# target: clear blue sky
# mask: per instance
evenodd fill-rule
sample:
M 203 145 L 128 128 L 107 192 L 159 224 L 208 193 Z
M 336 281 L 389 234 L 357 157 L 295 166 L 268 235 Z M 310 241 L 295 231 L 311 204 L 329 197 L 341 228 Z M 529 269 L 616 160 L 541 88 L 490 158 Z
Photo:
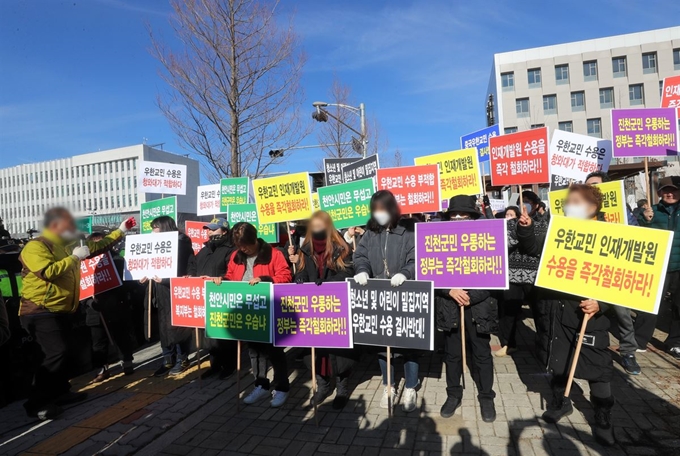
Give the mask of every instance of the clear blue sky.
M 281 7 L 284 13 L 292 12 L 308 58 L 303 82 L 311 115 L 311 101 L 326 98 L 334 76 L 352 88 L 354 102 L 364 101 L 370 117 L 377 119 L 392 151 L 399 147 L 408 163 L 415 156 L 459 148 L 459 136 L 485 126 L 484 102 L 493 53 L 673 26 L 680 17 L 680 1 L 643 1 L 594 0 L 561 2 L 535 1 L 499 1 L 467 2 L 448 0 L 350 1 L 284 0 Z M 154 101 L 164 84 L 157 75 L 159 65 L 150 55 L 147 23 L 156 31 L 168 34 L 169 5 L 164 0 L 118 0 L 34 1 L 1 0 L 0 8 L 0 167 L 44 160 L 139 143 L 146 137 L 149 144 L 165 142 L 167 150 L 184 154 Z M 284 167 L 291 171 L 304 170 L 309 164 L 308 153 L 298 153 Z M 305 143 L 316 144 L 316 138 L 312 134 Z

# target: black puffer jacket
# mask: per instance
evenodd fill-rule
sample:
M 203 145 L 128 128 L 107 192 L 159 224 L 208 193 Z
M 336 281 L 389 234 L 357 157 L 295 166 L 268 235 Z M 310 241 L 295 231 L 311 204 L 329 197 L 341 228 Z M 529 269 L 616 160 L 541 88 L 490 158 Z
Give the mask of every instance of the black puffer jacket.
M 132 296 L 137 285 L 135 282 L 124 281 L 122 286 L 113 289 L 99 294 L 84 301 L 85 305 L 86 319 L 86 326 L 97 326 L 101 325 L 101 314 L 105 317 L 107 323 L 122 321 L 130 319 Z M 113 258 L 114 264 L 120 277 L 123 277 L 124 267 L 124 258 L 114 254 Z
M 343 281 L 354 276 L 354 268 L 351 262 L 351 255 L 345 261 L 346 266 L 344 270 L 334 270 L 324 266 L 323 276 L 319 278 L 319 269 L 315 257 L 312 252 L 312 248 L 311 244 L 303 244 L 299 251 L 300 254 L 305 256 L 305 267 L 297 272 L 294 277 L 294 283 L 306 283 L 310 282 L 315 283 L 332 282 Z M 335 247 L 333 254 L 333 262 L 335 263 L 342 253 L 342 248 Z
M 388 279 L 401 272 L 409 280 L 415 279 L 415 244 L 414 225 L 412 221 L 402 219 L 396 227 L 390 231 L 382 229 L 378 232 L 366 230 L 354 253 L 354 268 L 357 273 L 367 273 L 370 278 Z M 389 271 L 389 275 L 385 269 L 385 263 Z
M 231 236 L 226 235 L 216 239 L 212 239 L 204 243 L 204 247 L 200 250 L 196 256 L 196 276 L 219 277 L 225 277 L 228 263 L 232 255 L 236 248 L 231 241 Z
M 490 334 L 498 331 L 499 327 L 498 308 L 497 300 L 491 296 L 491 292 L 487 290 L 466 290 L 470 298 L 470 304 L 469 308 L 472 313 L 472 317 L 478 332 L 484 334 Z M 449 331 L 458 328 L 460 323 L 460 308 L 456 301 L 451 298 L 448 289 L 437 289 L 435 292 L 435 301 L 436 323 L 438 329 L 444 331 Z

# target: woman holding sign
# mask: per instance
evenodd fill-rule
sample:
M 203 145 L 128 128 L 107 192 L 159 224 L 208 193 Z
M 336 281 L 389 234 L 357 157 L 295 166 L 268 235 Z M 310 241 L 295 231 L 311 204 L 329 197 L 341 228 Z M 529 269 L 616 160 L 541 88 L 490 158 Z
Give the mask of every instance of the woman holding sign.
M 407 280 L 415 278 L 415 239 L 412 223 L 402 220 L 399 205 L 392 193 L 386 190 L 380 190 L 372 196 L 370 204 L 371 215 L 364 234 L 354 253 L 355 281 L 360 285 L 367 285 L 369 278 L 390 280 L 393 287 L 398 287 Z M 419 384 L 419 375 L 418 352 L 411 350 L 401 350 L 404 361 L 405 390 L 403 396 L 403 408 L 407 413 L 416 409 L 417 396 L 416 389 Z M 393 404 L 396 397 L 394 385 L 387 386 L 387 364 L 386 357 L 381 355 L 379 361 L 383 379 L 384 391 L 380 404 L 381 408 L 388 408 L 389 404 Z M 394 383 L 394 374 L 390 372 L 390 383 Z
M 550 318 L 548 347 L 540 347 L 548 352 L 548 369 L 552 373 L 553 405 L 543 415 L 543 419 L 550 423 L 556 423 L 573 412 L 573 407 L 566 391 L 575 346 L 579 337 L 579 331 L 586 318 L 585 334 L 578 359 L 574 376 L 589 381 L 591 402 L 595 410 L 594 434 L 599 443 L 612 446 L 615 442 L 613 428 L 611 422 L 611 410 L 615 402 L 611 390 L 610 383 L 613 371 L 613 364 L 609 344 L 609 320 L 605 315 L 608 305 L 591 299 L 578 297 L 545 289 L 538 289 L 538 306 L 546 310 Z M 571 184 L 564 207 L 565 216 L 582 219 L 596 219 L 602 207 L 603 198 L 599 188 L 583 184 Z M 546 237 L 535 235 L 533 221 L 524 210 L 518 224 L 517 232 L 520 244 L 530 254 L 540 257 Z

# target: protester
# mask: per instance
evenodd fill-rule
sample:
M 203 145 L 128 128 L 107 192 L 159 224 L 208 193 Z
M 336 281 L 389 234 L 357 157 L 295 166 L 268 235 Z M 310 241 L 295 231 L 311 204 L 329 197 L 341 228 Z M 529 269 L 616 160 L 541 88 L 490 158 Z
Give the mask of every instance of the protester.
M 597 441 L 605 445 L 615 444 L 613 428 L 611 422 L 611 411 L 615 401 L 612 395 L 610 383 L 613 372 L 613 364 L 609 344 L 609 319 L 604 315 L 608 306 L 604 303 L 592 299 L 580 297 L 541 288 L 538 292 L 538 305 L 545 308 L 550 320 L 547 346 L 541 348 L 547 351 L 547 367 L 552 376 L 551 383 L 553 394 L 552 406 L 542 415 L 545 422 L 556 423 L 573 412 L 571 400 L 565 396 L 565 390 L 575 346 L 574 342 L 578 336 L 582 321 L 586 314 L 590 316 L 586 329 L 586 333 L 574 377 L 588 381 L 590 388 L 590 398 L 595 411 L 594 434 Z M 572 184 L 569 189 L 564 207 L 565 216 L 573 218 L 596 220 L 602 207 L 603 197 L 598 187 L 582 184 Z M 534 221 L 525 211 L 520 218 L 517 229 L 519 241 L 525 251 L 538 257 L 541 255 L 545 236 L 536 234 Z
M 633 210 L 633 214 L 636 218 L 637 219 L 638 218 L 650 207 L 647 199 L 641 199 L 637 201 L 636 205 L 637 207 Z
M 392 193 L 386 190 L 380 190 L 372 196 L 370 204 L 371 215 L 364 234 L 354 253 L 355 281 L 360 285 L 367 285 L 368 278 L 389 279 L 393 287 L 398 287 L 407 280 L 415 278 L 415 237 L 410 221 L 402 221 L 399 205 Z M 405 412 L 415 411 L 417 399 L 416 389 L 419 385 L 419 367 L 418 360 L 419 352 L 414 350 L 402 350 L 398 352 L 404 360 L 405 387 L 402 406 Z M 379 361 L 383 379 L 384 391 L 380 404 L 381 408 L 388 408 L 388 404 L 393 404 L 396 397 L 393 372 L 389 372 L 392 385 L 387 386 L 387 366 L 386 357 L 381 355 Z
M 22 264 L 23 286 L 19 313 L 22 326 L 41 347 L 45 358 L 35 375 L 32 388 L 24 407 L 28 415 L 42 419 L 51 419 L 63 413 L 60 406 L 86 399 L 86 393 L 71 393 L 67 368 L 67 353 L 74 348 L 70 343 L 72 314 L 77 310 L 80 275 L 80 262 L 92 254 L 97 254 L 121 239 L 129 229 L 135 226 L 134 218 L 127 219 L 115 230 L 98 242 L 89 242 L 77 247 L 78 234 L 74 218 L 66 208 L 56 207 L 45 212 L 43 225 L 44 229 L 40 236 L 28 242 L 20 254 Z
M 157 309 L 158 324 L 163 360 L 161 366 L 154 372 L 154 376 L 160 377 L 165 375 L 178 376 L 190 367 L 188 358 L 191 344 L 192 332 L 190 328 L 172 326 L 171 322 L 172 312 L 171 302 L 172 294 L 170 287 L 170 279 L 164 279 L 152 277 L 152 294 L 151 303 L 148 302 L 148 294 L 145 299 L 145 306 L 151 305 Z M 160 216 L 151 221 L 152 233 L 171 232 L 178 232 L 178 254 L 177 277 L 196 276 L 196 264 L 190 238 L 183 233 L 180 233 L 174 219 L 169 216 Z M 143 278 L 139 283 L 145 284 L 150 278 Z M 148 311 L 145 311 L 145 318 L 148 318 Z
M 464 306 L 465 332 L 466 341 L 469 345 L 472 353 L 472 376 L 477 387 L 481 416 L 484 422 L 494 422 L 497 416 L 494 403 L 495 393 L 493 389 L 493 362 L 490 346 L 490 334 L 498 330 L 498 312 L 497 301 L 491 297 L 491 292 L 487 290 L 455 289 L 436 289 L 435 305 L 437 330 L 443 331 L 445 339 L 447 398 L 440 410 L 440 415 L 445 418 L 453 416 L 462 402 L 463 390 L 461 383 L 463 372 L 462 340 L 460 328 L 460 308 Z M 466 195 L 459 195 L 451 198 L 446 217 L 453 221 L 478 220 L 482 215 L 475 206 L 474 198 Z
M 280 283 L 291 283 L 292 276 L 286 260 L 281 251 L 272 247 L 257 236 L 257 229 L 249 223 L 239 222 L 233 228 L 233 242 L 237 250 L 232 255 L 227 268 L 226 279 L 233 281 L 243 281 L 253 285 L 263 282 Z M 290 388 L 286 356 L 282 347 L 274 347 L 272 344 L 249 342 L 249 352 L 253 374 L 255 378 L 254 388 L 244 399 L 245 404 L 254 404 L 267 398 L 271 398 L 270 407 L 281 407 L 287 400 Z M 271 362 L 274 373 L 274 391 L 270 394 L 271 383 L 267 377 L 268 361 Z
M 596 171 L 587 175 L 584 183 L 590 185 L 594 185 L 609 182 L 611 182 L 611 179 L 607 173 L 602 171 Z M 634 226 L 638 226 L 638 222 L 635 216 L 631 210 L 627 207 L 626 213 L 627 217 L 628 225 Z M 623 204 L 623 202 L 620 203 Z
M 289 249 L 289 260 L 296 268 L 297 272 L 294 277 L 295 283 L 305 283 L 310 282 L 320 285 L 326 282 L 344 281 L 354 275 L 351 252 L 350 248 L 336 229 L 330 216 L 325 211 L 317 211 L 311 217 L 305 239 L 297 253 L 291 245 Z M 333 393 L 332 380 L 334 376 L 337 392 L 332 404 L 334 409 L 342 409 L 347 403 L 349 399 L 349 378 L 351 371 L 359 356 L 357 349 L 318 349 L 316 357 L 316 372 L 317 390 L 311 401 L 312 404 L 320 404 Z
M 509 206 L 505 209 L 504 218 L 507 219 L 518 219 L 521 214 L 519 208 L 516 206 Z

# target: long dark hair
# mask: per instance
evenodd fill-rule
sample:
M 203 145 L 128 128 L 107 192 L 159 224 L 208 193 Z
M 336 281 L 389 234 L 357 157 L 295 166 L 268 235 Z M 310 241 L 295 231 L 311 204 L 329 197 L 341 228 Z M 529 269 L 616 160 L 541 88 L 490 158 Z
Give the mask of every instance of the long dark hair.
M 258 240 L 257 229 L 251 224 L 247 222 L 240 222 L 235 224 L 232 230 L 232 238 L 233 242 L 236 247 L 240 247 L 251 246 L 257 244 Z
M 325 267 L 334 271 L 345 270 L 347 265 L 347 259 L 350 255 L 350 251 L 349 247 L 342 237 L 335 228 L 332 218 L 327 212 L 319 210 L 314 213 L 310 219 L 310 226 L 313 219 L 321 219 L 326 227 L 326 242 L 325 254 L 326 262 Z M 312 231 L 308 230 L 302 245 L 306 245 L 310 246 L 310 251 L 314 251 L 312 244 Z M 298 263 L 300 270 L 304 269 L 306 260 L 304 255 L 300 255 Z M 341 252 L 338 258 L 334 260 L 333 255 L 336 248 L 339 248 Z
M 392 229 L 396 227 L 401 217 L 400 207 L 393 194 L 387 190 L 380 190 L 373 194 L 370 203 L 371 216 L 367 224 L 367 229 L 374 232 L 379 232 L 387 228 Z M 379 206 L 383 207 L 390 215 L 390 223 L 386 226 L 382 226 L 374 219 L 372 214 Z
M 172 217 L 168 216 L 161 216 L 152 220 L 151 224 L 151 228 L 159 228 L 161 232 L 166 232 L 179 231 L 175 221 Z

